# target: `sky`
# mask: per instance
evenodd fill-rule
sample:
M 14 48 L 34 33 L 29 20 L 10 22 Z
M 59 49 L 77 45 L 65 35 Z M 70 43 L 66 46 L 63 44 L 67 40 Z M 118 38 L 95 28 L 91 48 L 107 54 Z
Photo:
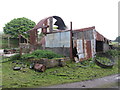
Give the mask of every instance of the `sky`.
M 99 33 L 103 35 L 107 38 L 111 40 L 115 40 L 118 35 L 118 4 L 119 0 L 0 0 L 0 31 L 3 31 L 3 27 L 10 21 L 15 18 L 25 17 L 32 20 L 33 21 L 37 24 L 40 20 L 50 16 L 55 16 L 53 15 L 59 16 L 62 18 L 67 26 L 70 27 L 70 23 L 72 20 L 73 25 L 73 29 L 77 29 L 89 27 L 94 26 Z

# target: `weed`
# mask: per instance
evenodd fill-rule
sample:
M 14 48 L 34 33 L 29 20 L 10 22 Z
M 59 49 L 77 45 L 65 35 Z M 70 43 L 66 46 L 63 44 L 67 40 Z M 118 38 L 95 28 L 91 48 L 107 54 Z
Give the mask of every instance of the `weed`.
M 38 58 L 49 58 L 47 59 L 58 58 L 62 57 L 64 56 L 60 55 L 48 50 L 38 50 L 34 51 L 31 55 L 34 55 Z
M 21 58 L 20 55 L 21 54 L 17 54 L 15 55 L 10 57 L 10 60 L 19 60 Z

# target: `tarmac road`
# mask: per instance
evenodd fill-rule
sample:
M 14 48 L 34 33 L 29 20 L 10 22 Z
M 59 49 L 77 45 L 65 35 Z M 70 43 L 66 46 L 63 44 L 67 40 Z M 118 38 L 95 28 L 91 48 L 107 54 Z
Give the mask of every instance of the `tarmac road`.
M 104 77 L 102 78 L 90 80 L 81 82 L 70 83 L 66 84 L 57 85 L 45 87 L 41 87 L 44 88 L 120 88 L 118 85 L 118 80 L 120 80 L 120 75 L 116 74 L 118 75 L 113 75 Z

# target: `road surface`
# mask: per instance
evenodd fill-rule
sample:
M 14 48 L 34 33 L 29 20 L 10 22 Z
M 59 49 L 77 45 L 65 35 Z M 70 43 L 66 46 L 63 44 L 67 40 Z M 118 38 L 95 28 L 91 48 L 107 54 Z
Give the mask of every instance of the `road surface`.
M 120 75 L 116 74 L 118 75 L 113 75 L 104 77 L 102 78 L 90 80 L 81 82 L 70 83 L 66 84 L 55 85 L 46 87 L 41 87 L 44 88 L 118 88 L 118 78 L 120 81 Z

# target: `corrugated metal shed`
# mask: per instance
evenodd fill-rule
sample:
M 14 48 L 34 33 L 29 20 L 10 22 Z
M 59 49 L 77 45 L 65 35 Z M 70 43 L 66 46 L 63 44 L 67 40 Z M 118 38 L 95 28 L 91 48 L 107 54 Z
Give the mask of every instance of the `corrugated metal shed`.
M 30 44 L 35 46 L 36 45 L 38 44 L 37 29 L 42 28 L 42 32 L 46 35 L 39 43 L 40 45 L 41 43 L 44 47 L 52 49 L 53 48 L 58 49 L 62 49 L 60 50 L 56 50 L 58 51 L 65 50 L 69 50 L 66 52 L 70 52 L 72 51 L 71 47 L 71 42 L 73 41 L 73 46 L 74 46 L 75 43 L 74 42 L 78 42 L 76 43 L 77 45 L 77 52 L 79 59 L 80 60 L 84 60 L 89 58 L 93 58 L 96 53 L 96 52 L 101 50 L 105 47 L 107 48 L 106 51 L 109 48 L 107 44 L 108 44 L 109 40 L 95 30 L 95 26 L 86 28 L 78 29 L 73 30 L 72 29 L 71 30 L 62 30 L 55 31 L 53 32 L 54 31 L 47 32 L 47 27 L 48 27 L 53 24 L 49 23 L 48 24 L 48 19 L 52 17 L 48 17 L 46 18 L 41 20 L 33 29 L 29 31 L 30 33 Z M 72 30 L 73 31 L 72 32 L 71 34 L 71 31 Z M 72 41 L 71 38 L 73 39 Z M 103 48 L 98 48 L 101 47 Z M 72 47 L 73 48 L 75 47 Z M 97 48 L 99 49 L 96 49 Z
M 48 34 L 46 35 L 45 40 L 46 42 L 45 47 L 53 47 L 51 48 L 58 47 L 70 47 L 70 32 L 68 31 L 66 32 L 60 32 Z

